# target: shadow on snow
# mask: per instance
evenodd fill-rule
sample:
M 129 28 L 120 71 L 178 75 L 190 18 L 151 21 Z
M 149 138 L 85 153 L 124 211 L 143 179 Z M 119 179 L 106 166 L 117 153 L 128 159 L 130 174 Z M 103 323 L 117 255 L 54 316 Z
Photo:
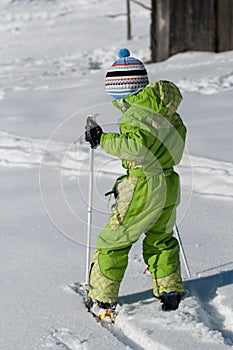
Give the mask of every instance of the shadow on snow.
M 227 286 L 233 284 L 233 270 L 222 272 L 210 276 L 202 277 L 185 281 L 184 283 L 187 291 L 187 296 L 191 296 L 195 297 L 198 301 L 202 310 L 203 322 L 212 330 L 216 330 L 220 332 L 225 340 L 225 344 L 233 346 L 233 331 L 226 329 L 224 324 L 225 316 L 218 311 L 218 309 L 210 302 L 217 297 L 217 289 L 221 287 Z M 150 289 L 145 291 L 129 295 L 119 296 L 119 303 L 132 304 L 137 302 L 144 301 L 151 299 L 153 300 L 153 293 L 152 289 Z

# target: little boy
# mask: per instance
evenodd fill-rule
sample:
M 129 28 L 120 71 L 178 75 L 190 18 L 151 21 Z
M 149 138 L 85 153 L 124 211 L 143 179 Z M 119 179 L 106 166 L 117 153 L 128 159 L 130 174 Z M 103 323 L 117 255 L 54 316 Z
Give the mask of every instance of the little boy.
M 145 236 L 143 243 L 143 254 L 144 260 L 152 277 L 153 294 L 162 302 L 162 310 L 174 310 L 178 308 L 181 298 L 185 291 L 181 278 L 178 241 L 173 237 L 173 230 L 176 219 L 176 209 L 180 200 L 180 187 L 178 174 L 174 171 L 173 167 L 180 162 L 185 145 L 186 129 L 177 111 L 182 98 L 181 94 L 176 85 L 168 81 L 149 82 L 146 69 L 141 61 L 131 56 L 128 49 L 121 49 L 118 54 L 119 58 L 115 61 L 106 75 L 105 86 L 107 93 L 113 97 L 113 104 L 123 113 L 119 123 L 120 133 L 104 133 L 101 127 L 95 122 L 92 126 L 86 125 L 86 140 L 94 148 L 100 145 L 106 152 L 122 160 L 122 165 L 126 170 L 126 174 L 117 179 L 113 189 L 115 200 L 109 221 L 103 230 L 98 236 L 90 272 L 88 299 L 86 305 L 88 309 L 97 310 L 114 309 L 117 299 L 119 290 L 128 262 L 128 255 L 132 245 L 144 232 Z

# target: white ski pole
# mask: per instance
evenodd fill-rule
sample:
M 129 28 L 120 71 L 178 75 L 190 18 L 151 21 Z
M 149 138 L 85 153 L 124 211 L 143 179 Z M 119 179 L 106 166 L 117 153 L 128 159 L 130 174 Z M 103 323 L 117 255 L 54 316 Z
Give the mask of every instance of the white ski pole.
M 89 275 L 90 261 L 91 241 L 92 220 L 92 212 L 93 192 L 93 176 L 94 156 L 94 149 L 90 147 L 89 169 L 89 184 L 88 203 L 88 214 L 87 233 L 86 253 L 86 275 L 85 282 L 87 286 L 89 282 Z
M 85 283 L 88 287 L 89 281 L 89 274 L 90 262 L 91 242 L 92 221 L 92 213 L 93 193 L 93 182 L 94 162 L 94 150 L 91 146 L 90 148 L 89 163 L 89 183 L 88 204 L 88 214 L 87 233 L 86 254 L 86 272 Z M 98 114 L 94 114 L 96 115 L 88 115 L 87 122 L 89 128 L 93 127 L 93 123 L 95 123 L 95 119 Z
M 190 279 L 191 277 L 191 275 L 187 260 L 183 246 L 183 245 L 179 231 L 177 224 L 175 224 L 175 228 L 177 237 L 180 247 L 180 249 L 183 260 L 186 271 L 187 274 Z

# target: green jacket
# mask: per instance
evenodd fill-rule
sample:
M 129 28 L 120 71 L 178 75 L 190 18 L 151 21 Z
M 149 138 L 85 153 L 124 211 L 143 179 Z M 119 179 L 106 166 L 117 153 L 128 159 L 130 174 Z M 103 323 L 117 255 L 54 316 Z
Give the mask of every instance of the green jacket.
M 123 167 L 129 170 L 134 169 L 140 169 L 147 173 L 152 173 L 161 172 L 172 169 L 172 167 L 180 162 L 185 145 L 186 129 L 177 111 L 177 109 L 182 99 L 181 93 L 174 83 L 167 81 L 160 81 L 150 84 L 138 92 L 130 95 L 124 99 L 116 100 L 112 103 L 123 112 L 119 123 L 120 133 L 102 133 L 100 146 L 108 153 L 121 159 Z

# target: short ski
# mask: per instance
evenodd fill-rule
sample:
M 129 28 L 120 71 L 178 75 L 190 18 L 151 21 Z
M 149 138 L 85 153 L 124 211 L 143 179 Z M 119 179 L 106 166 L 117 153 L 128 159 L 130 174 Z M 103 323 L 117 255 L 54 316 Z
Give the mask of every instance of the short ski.
M 88 293 L 89 287 L 86 283 L 82 283 L 76 282 L 74 284 L 70 285 L 71 289 L 76 293 L 83 297 L 83 302 L 88 311 L 92 314 L 97 321 L 111 324 L 115 323 L 117 313 L 116 312 L 116 305 L 113 305 L 113 307 L 107 308 L 103 307 L 105 303 L 97 303 L 96 301 L 92 301 L 92 299 L 88 298 Z

